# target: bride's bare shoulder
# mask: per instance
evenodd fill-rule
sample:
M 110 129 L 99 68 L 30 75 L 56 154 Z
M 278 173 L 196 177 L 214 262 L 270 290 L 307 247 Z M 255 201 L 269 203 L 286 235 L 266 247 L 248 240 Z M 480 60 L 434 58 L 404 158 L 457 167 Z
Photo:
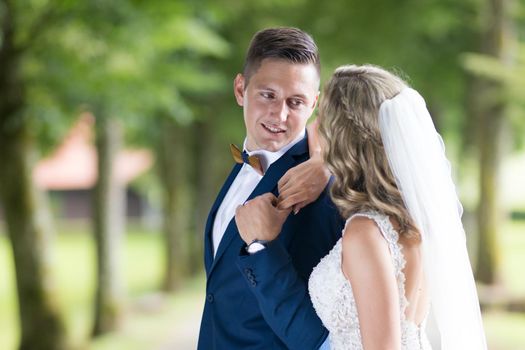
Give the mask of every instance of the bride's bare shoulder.
M 374 220 L 365 216 L 357 215 L 350 220 L 346 226 L 343 237 L 343 249 L 360 250 L 365 249 L 365 250 L 384 247 L 386 243 L 379 228 Z

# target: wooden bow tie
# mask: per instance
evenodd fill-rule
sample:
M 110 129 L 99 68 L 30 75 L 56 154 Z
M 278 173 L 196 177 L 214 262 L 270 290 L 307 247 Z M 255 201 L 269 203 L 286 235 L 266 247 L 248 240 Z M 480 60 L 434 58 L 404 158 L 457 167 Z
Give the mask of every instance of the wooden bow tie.
M 262 166 L 260 160 L 257 156 L 253 155 L 254 156 L 249 156 L 246 151 L 241 152 L 239 148 L 233 144 L 230 144 L 230 147 L 232 155 L 234 159 L 238 164 L 242 164 L 244 163 L 248 164 L 262 176 L 264 174 Z

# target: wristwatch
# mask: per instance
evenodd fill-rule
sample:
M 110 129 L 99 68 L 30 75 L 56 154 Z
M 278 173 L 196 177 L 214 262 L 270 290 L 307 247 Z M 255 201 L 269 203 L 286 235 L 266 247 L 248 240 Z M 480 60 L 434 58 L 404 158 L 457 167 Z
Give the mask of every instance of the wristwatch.
M 249 254 L 253 254 L 257 252 L 266 248 L 266 246 L 269 242 L 269 240 L 264 240 L 254 239 L 251 243 L 247 245 L 246 250 Z

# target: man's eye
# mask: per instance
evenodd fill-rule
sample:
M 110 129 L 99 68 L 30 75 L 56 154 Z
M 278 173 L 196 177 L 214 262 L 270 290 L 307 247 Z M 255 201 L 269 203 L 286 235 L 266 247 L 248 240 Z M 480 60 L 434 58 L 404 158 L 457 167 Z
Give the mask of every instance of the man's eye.
M 261 92 L 261 96 L 267 99 L 272 99 L 274 97 L 272 93 L 266 92 Z
M 291 100 L 290 100 L 289 104 L 293 107 L 298 107 L 302 105 L 303 103 L 303 101 L 299 99 L 293 99 Z

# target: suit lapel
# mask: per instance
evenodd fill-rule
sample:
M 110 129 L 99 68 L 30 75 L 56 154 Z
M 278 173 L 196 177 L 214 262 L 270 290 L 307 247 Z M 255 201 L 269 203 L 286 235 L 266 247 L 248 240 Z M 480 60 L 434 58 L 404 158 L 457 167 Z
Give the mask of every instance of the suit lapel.
M 265 193 L 272 192 L 277 185 L 280 178 L 285 174 L 287 170 L 293 167 L 299 163 L 299 159 L 305 156 L 308 151 L 307 137 L 306 136 L 280 158 L 271 165 L 259 183 L 247 199 L 249 200 Z M 212 264 L 211 269 L 207 270 L 209 278 L 214 268 L 235 237 L 240 237 L 238 231 L 234 217 L 229 224 L 219 245 L 217 253 L 214 260 L 213 257 L 213 253 L 211 250 Z M 223 194 L 221 189 L 222 196 L 220 203 L 221 203 L 227 191 Z M 229 183 L 228 188 L 233 180 L 233 178 Z M 206 250 L 206 255 L 209 253 Z M 219 205 L 217 205 L 216 211 Z M 211 227 L 213 225 L 209 223 Z
M 213 262 L 213 242 L 212 233 L 213 225 L 217 211 L 235 178 L 242 167 L 242 164 L 235 164 L 231 172 L 220 191 L 209 213 L 206 224 L 204 237 L 205 241 L 205 267 L 208 276 Z

